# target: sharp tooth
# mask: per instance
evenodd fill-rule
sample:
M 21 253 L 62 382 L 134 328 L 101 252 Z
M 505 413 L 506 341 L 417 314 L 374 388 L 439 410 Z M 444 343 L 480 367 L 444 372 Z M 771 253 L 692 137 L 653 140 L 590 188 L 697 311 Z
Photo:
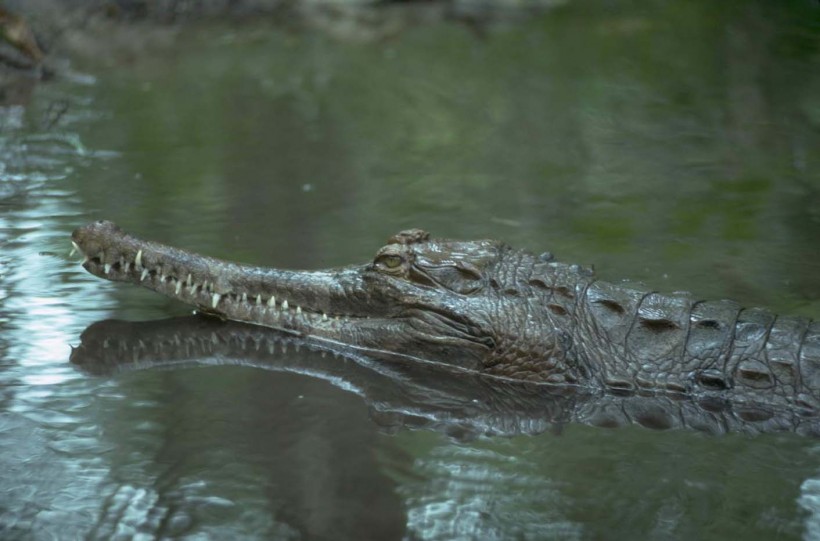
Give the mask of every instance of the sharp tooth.
M 142 266 L 142 251 L 140 248 L 137 253 L 135 260 L 135 268 L 138 268 Z
M 261 303 L 261 295 L 258 294 L 255 300 L 257 305 L 260 305 Z
M 243 291 L 242 298 L 242 302 L 247 302 L 247 293 L 244 293 Z
M 158 276 L 159 274 L 159 279 L 160 283 L 164 282 L 165 281 L 165 277 L 164 270 L 163 271 L 162 267 L 158 267 L 157 272 Z
M 271 296 L 267 304 L 271 307 L 275 307 L 276 305 L 274 296 Z
M 296 314 L 301 316 L 302 310 L 300 306 L 297 306 L 296 309 Z
M 323 313 L 322 316 L 323 321 L 327 321 L 328 319 L 328 317 L 326 313 Z
M 105 274 L 109 274 L 111 270 L 111 264 L 106 263 L 105 265 L 104 263 L 104 270 Z
M 189 281 L 189 285 L 188 290 L 189 288 L 189 293 L 193 295 L 196 291 L 197 285 L 194 283 Z
M 77 242 L 71 241 L 72 247 L 72 249 L 68 257 L 72 257 L 76 251 L 77 252 L 82 253 L 82 251 L 76 243 Z
M 192 282 L 192 277 L 190 273 L 189 272 L 186 279 L 186 283 L 188 283 L 190 285 Z
M 283 310 L 287 310 L 289 308 L 287 300 L 284 300 L 281 306 Z
M 85 255 L 81 264 L 84 265 L 89 261 L 89 258 L 86 254 L 86 257 Z
M 147 268 L 143 268 L 140 278 L 140 281 L 142 281 L 148 276 L 149 272 Z
M 217 293 L 214 293 L 212 297 L 212 308 L 216 308 L 219 301 L 221 297 L 221 295 Z
M 128 273 L 130 269 L 130 262 L 127 262 L 123 265 L 124 273 Z
M 182 282 L 180 281 L 176 281 L 176 285 L 175 292 L 176 295 L 179 295 L 182 287 Z

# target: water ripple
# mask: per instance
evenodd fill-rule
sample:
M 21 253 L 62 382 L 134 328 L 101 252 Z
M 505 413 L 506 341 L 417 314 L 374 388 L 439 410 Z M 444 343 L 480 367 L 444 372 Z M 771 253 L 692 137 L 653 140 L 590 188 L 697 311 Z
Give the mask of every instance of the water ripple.
M 535 466 L 514 456 L 504 454 L 499 451 L 452 444 L 437 448 L 428 456 L 417 462 L 415 471 L 428 479 L 424 485 L 405 489 L 408 505 L 408 527 L 421 539 L 428 540 L 443 539 L 578 539 L 582 538 L 582 527 L 562 516 L 559 510 L 567 504 L 558 488 L 540 477 Z M 533 508 L 533 502 L 538 502 L 538 506 Z

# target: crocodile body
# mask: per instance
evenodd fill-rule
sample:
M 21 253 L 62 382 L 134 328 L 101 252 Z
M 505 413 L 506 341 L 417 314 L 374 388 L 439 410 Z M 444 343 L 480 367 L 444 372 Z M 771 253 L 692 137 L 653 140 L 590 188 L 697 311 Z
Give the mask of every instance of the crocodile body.
M 112 223 L 100 221 L 75 231 L 71 239 L 85 257 L 84 268 L 101 278 L 138 284 L 222 317 L 257 324 L 352 347 L 376 355 L 446 364 L 463 370 L 515 380 L 609 390 L 626 394 L 667 393 L 697 397 L 706 403 L 730 400 L 736 403 L 763 403 L 813 416 L 820 407 L 820 323 L 803 318 L 774 315 L 762 309 L 742 307 L 731 301 L 700 301 L 686 294 L 662 295 L 597 280 L 590 269 L 555 261 L 549 253 L 540 256 L 493 241 L 460 241 L 433 239 L 421 230 L 404 231 L 391 238 L 368 264 L 318 271 L 288 271 L 230 263 L 133 237 Z

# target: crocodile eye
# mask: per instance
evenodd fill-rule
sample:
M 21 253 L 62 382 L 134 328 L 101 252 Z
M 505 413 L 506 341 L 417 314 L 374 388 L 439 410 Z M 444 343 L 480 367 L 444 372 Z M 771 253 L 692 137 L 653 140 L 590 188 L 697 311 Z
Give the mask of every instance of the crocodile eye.
M 399 255 L 388 254 L 380 256 L 375 263 L 388 270 L 396 270 L 402 266 L 403 260 Z

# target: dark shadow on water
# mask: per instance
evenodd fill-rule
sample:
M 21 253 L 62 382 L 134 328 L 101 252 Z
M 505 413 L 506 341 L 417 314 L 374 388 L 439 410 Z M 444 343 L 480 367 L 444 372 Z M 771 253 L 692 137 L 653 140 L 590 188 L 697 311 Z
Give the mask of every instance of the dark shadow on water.
M 302 374 L 328 381 L 336 387 L 358 394 L 370 408 L 371 419 L 385 429 L 420 428 L 435 430 L 460 438 L 494 435 L 538 434 L 549 430 L 558 431 L 572 423 L 611 428 L 635 424 L 652 429 L 692 429 L 713 434 L 732 432 L 755 433 L 788 431 L 811 436 L 820 435 L 819 419 L 788 410 L 778 410 L 761 403 L 736 403 L 711 397 L 668 394 L 616 394 L 582 388 L 507 381 L 432 363 L 377 358 L 352 348 L 312 340 L 261 327 L 198 316 L 132 323 L 114 319 L 94 323 L 83 332 L 80 345 L 71 354 L 71 362 L 88 373 L 106 375 L 133 370 L 201 365 L 235 365 Z
M 405 509 L 394 482 L 382 473 L 375 448 L 378 430 L 366 420 L 360 400 L 321 381 L 292 374 L 262 374 L 245 387 L 247 394 L 242 397 L 220 395 L 217 391 L 199 396 L 200 404 L 190 404 L 193 399 L 184 389 L 186 376 L 175 378 L 160 422 L 163 442 L 152 458 L 157 501 L 140 531 L 162 536 L 191 533 L 216 517 L 225 524 L 241 519 L 241 511 L 218 503 L 204 516 L 201 504 L 187 485 L 202 470 L 230 472 L 235 463 L 261 474 L 252 481 L 264 494 L 274 526 L 267 531 L 279 539 L 402 539 L 406 532 Z M 148 368 L 180 368 L 192 364 L 230 364 L 256 366 L 299 373 L 313 373 L 319 355 L 305 354 L 301 342 L 254 327 L 230 324 L 203 317 L 190 317 L 142 323 L 103 320 L 84 331 L 81 344 L 73 350 L 71 361 L 86 372 L 101 375 Z M 94 538 L 110 538 L 123 520 L 108 505 L 91 532 Z M 113 467 L 113 477 L 124 476 L 133 465 L 126 462 Z M 207 409 L 216 406 L 237 413 L 211 416 Z M 221 481 L 230 487 L 243 484 L 241 474 Z M 127 447 L 128 436 L 121 434 L 116 439 Z M 221 404 L 225 401 L 241 400 L 243 404 Z

